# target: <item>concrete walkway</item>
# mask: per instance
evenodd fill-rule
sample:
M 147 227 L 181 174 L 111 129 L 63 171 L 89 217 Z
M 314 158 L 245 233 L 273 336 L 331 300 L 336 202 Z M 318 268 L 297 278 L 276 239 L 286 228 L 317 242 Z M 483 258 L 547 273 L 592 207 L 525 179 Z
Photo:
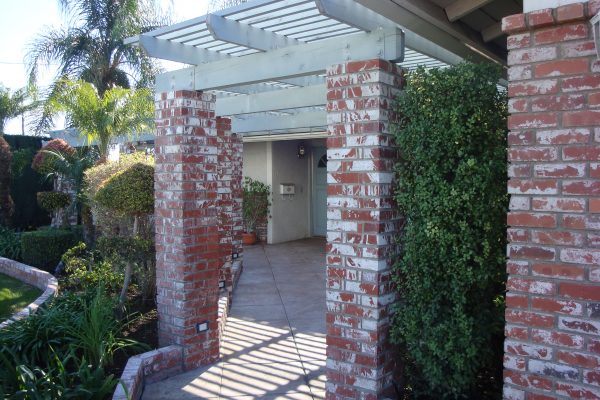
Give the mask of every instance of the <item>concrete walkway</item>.
M 144 400 L 159 399 L 323 399 L 325 395 L 325 247 L 324 239 L 309 239 L 284 244 L 264 246 L 258 245 L 244 248 L 244 270 L 236 290 L 221 349 L 222 357 L 218 363 L 207 369 L 192 371 L 146 387 L 143 396 Z

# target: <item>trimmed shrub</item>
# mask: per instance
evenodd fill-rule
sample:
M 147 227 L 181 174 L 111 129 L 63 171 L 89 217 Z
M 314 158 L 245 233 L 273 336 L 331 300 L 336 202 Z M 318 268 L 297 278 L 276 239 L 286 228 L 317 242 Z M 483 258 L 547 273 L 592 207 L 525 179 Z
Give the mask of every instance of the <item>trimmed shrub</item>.
M 0 137 L 0 224 L 4 225 L 8 225 L 13 212 L 13 202 L 10 191 L 11 185 L 11 167 L 12 155 L 9 144 L 8 144 L 1 134 Z
M 32 162 L 32 168 L 36 171 L 44 175 L 52 172 L 53 168 L 52 163 L 56 160 L 56 156 L 51 153 L 58 153 L 66 156 L 75 154 L 75 149 L 62 139 L 53 139 L 41 148 L 36 154 Z
M 39 206 L 48 211 L 54 211 L 63 208 L 67 207 L 71 202 L 71 198 L 69 194 L 61 192 L 51 191 L 46 192 L 37 192 L 37 199 Z
M 149 214 L 154 211 L 154 167 L 143 163 L 136 163 L 122 171 L 116 173 L 102 183 L 96 194 L 95 199 L 100 205 L 124 215 L 138 215 Z
M 6 227 L 0 225 L 0 257 L 3 257 L 14 260 L 19 261 L 21 260 L 21 241 L 20 234 Z
M 154 165 L 154 158 L 143 153 L 134 153 L 126 155 L 121 155 L 119 161 L 103 163 L 86 170 L 85 175 L 85 185 L 84 195 L 90 205 L 95 225 L 101 233 L 107 235 L 122 234 L 132 230 L 133 222 L 133 217 L 122 215 L 115 215 L 115 212 L 99 204 L 95 199 L 97 193 L 106 181 L 112 176 L 127 169 L 136 164 L 141 163 L 150 166 Z M 152 234 L 152 230 L 150 226 L 146 226 L 147 234 Z
M 505 95 L 498 91 L 496 84 L 500 77 L 500 69 L 490 65 L 461 64 L 447 69 L 418 70 L 409 76 L 406 91 L 399 97 L 395 107 L 401 119 L 392 129 L 401 154 L 397 167 L 396 201 L 407 222 L 401 240 L 402 252 L 395 265 L 395 280 L 400 297 L 393 320 L 393 338 L 404 350 L 405 378 L 415 397 L 423 395 L 438 399 L 500 397 L 502 375 L 503 298 L 505 275 L 505 244 L 507 200 L 506 189 L 507 105 Z
M 76 233 L 70 230 L 54 229 L 49 229 L 22 233 L 21 242 L 22 258 L 24 263 L 47 271 L 53 273 L 63 254 L 77 243 Z

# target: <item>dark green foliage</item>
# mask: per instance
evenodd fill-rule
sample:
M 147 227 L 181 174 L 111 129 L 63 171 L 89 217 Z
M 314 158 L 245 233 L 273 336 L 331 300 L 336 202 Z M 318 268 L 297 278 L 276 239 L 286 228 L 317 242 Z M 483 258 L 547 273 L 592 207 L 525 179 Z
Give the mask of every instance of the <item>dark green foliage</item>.
M 0 135 L 0 224 L 5 225 L 9 225 L 10 219 L 13 213 L 13 202 L 10 191 L 11 185 L 11 169 L 12 155 L 10 147 L 1 134 Z
M 44 209 L 48 211 L 54 211 L 63 208 L 67 207 L 71 202 L 71 198 L 69 194 L 61 192 L 51 191 L 45 192 L 37 192 L 37 198 L 38 204 Z
M 154 167 L 150 165 L 142 163 L 137 163 L 111 176 L 100 188 L 96 194 L 95 200 L 102 206 L 115 211 L 123 215 L 138 215 L 149 214 L 154 211 Z
M 398 181 L 396 199 L 401 212 L 406 216 L 405 230 L 401 238 L 402 252 L 395 266 L 395 280 L 401 297 L 393 321 L 393 338 L 404 350 L 407 382 L 416 397 L 426 395 L 435 398 L 484 398 L 488 395 L 480 387 L 492 392 L 501 387 L 503 316 L 502 298 L 505 278 L 505 217 L 508 205 L 506 191 L 506 98 L 496 87 L 500 74 L 499 68 L 489 65 L 463 64 L 443 70 L 418 70 L 409 76 L 407 88 L 397 101 L 396 108 L 401 117 L 393 132 L 402 154 L 397 167 Z M 499 391 L 489 396 L 499 396 Z
M 11 221 L 11 226 L 20 230 L 30 230 L 43 225 L 50 224 L 49 214 L 38 206 L 36 196 L 37 192 L 42 191 L 52 190 L 52 182 L 45 179 L 31 168 L 31 162 L 36 151 L 42 147 L 42 138 L 38 137 L 15 135 L 5 135 L 4 138 L 10 145 L 13 152 L 12 168 L 13 172 L 13 176 L 11 188 L 11 194 L 14 204 L 14 211 Z
M 46 308 L 26 319 L 20 320 L 2 331 L 0 338 L 0 394 L 2 398 L 33 399 L 75 398 L 80 399 L 103 399 L 109 397 L 118 381 L 111 375 L 107 375 L 104 369 L 111 366 L 114 353 L 119 350 L 132 347 L 138 351 L 144 348 L 140 343 L 118 337 L 123 327 L 113 316 L 114 301 L 107 297 L 102 287 L 97 290 L 82 293 L 61 295 Z
M 247 233 L 253 233 L 258 225 L 266 221 L 270 204 L 269 200 L 270 186 L 259 181 L 248 177 L 244 177 L 243 186 L 243 204 L 242 212 L 243 218 L 244 228 Z
M 124 275 L 116 270 L 109 261 L 104 260 L 98 252 L 88 250 L 85 243 L 80 243 L 66 252 L 62 258 L 65 270 L 65 277 L 61 281 L 60 287 L 69 290 L 83 291 L 87 288 L 103 285 L 107 292 L 113 294 L 117 293 L 121 285 Z
M 22 257 L 24 263 L 47 271 L 53 273 L 63 254 L 77 243 L 76 233 L 71 230 L 53 229 L 48 229 L 22 233 L 21 241 Z
M 21 261 L 21 239 L 20 234 L 11 229 L 0 225 L 0 257 L 4 257 L 12 260 Z

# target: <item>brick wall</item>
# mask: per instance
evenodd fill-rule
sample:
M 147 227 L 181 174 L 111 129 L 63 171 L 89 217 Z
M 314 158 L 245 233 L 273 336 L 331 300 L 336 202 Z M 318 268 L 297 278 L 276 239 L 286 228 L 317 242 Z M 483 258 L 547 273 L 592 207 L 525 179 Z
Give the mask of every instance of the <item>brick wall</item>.
M 226 118 L 216 118 L 217 137 L 218 141 L 217 155 L 218 163 L 216 174 L 216 179 L 218 187 L 218 218 L 219 248 L 221 263 L 219 278 L 220 283 L 225 286 L 221 289 L 231 293 L 232 288 L 232 270 L 233 236 L 234 232 L 233 227 L 234 222 L 233 217 L 233 206 L 234 202 L 232 186 L 233 170 L 233 164 L 232 160 L 233 152 L 233 145 L 231 127 L 231 120 Z
M 162 347 L 175 344 L 183 347 L 184 368 L 189 369 L 214 362 L 219 354 L 217 314 L 219 272 L 222 265 L 219 248 L 217 183 L 216 179 L 218 164 L 218 143 L 215 116 L 215 97 L 211 94 L 187 91 L 158 93 L 156 97 L 155 180 L 155 207 L 157 298 L 157 305 L 159 316 L 159 342 Z M 197 325 L 208 321 L 208 331 L 198 332 Z
M 380 399 L 391 390 L 395 359 L 389 341 L 389 310 L 396 297 L 391 284 L 391 256 L 397 252 L 393 240 L 399 229 L 399 217 L 392 203 L 392 189 L 393 167 L 397 153 L 389 129 L 392 100 L 399 91 L 402 81 L 400 72 L 394 64 L 379 59 L 331 66 L 327 71 L 328 153 L 327 292 L 327 399 Z
M 600 2 L 592 1 L 506 17 L 503 22 L 503 30 L 508 33 L 509 95 L 509 177 L 508 190 L 511 196 L 508 218 L 508 267 L 505 356 L 504 398 L 518 400 L 585 399 L 600 399 L 600 180 L 600 63 L 597 59 L 589 20 L 598 10 Z

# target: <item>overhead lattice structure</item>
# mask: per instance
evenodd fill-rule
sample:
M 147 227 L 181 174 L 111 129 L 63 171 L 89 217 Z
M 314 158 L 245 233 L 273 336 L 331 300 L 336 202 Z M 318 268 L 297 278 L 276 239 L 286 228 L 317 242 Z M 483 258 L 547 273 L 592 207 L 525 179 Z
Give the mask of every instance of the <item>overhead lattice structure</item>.
M 421 65 L 429 68 L 445 66 L 461 62 L 461 57 L 406 29 L 355 0 L 222 0 L 211 3 L 211 12 L 203 16 L 152 31 L 128 40 L 143 47 L 150 56 L 195 66 L 163 74 L 157 77 L 157 91 L 180 89 L 214 91 L 218 94 L 217 115 L 232 117 L 235 131 L 248 135 L 270 133 L 322 132 L 326 124 L 324 75 L 326 67 L 343 61 L 381 58 L 396 62 L 408 70 Z M 485 58 L 475 52 L 476 57 Z

